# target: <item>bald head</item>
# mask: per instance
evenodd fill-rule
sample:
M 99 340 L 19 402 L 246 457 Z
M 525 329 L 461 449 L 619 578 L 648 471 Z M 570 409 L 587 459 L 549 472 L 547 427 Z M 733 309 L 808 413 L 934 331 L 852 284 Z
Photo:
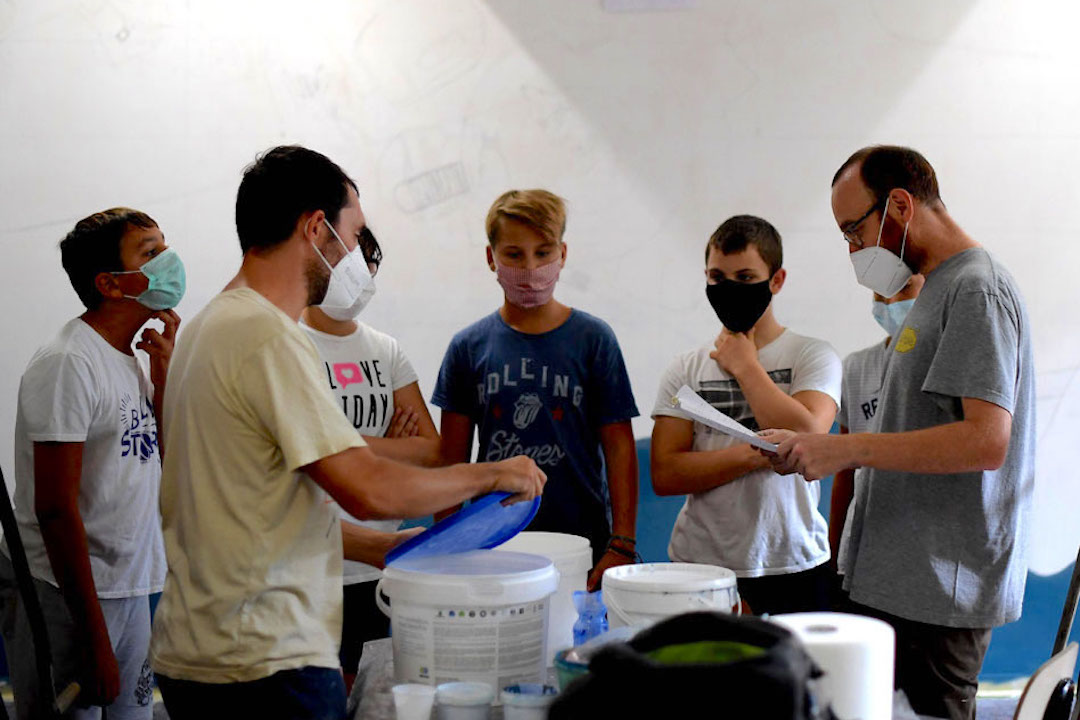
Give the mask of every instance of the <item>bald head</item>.
M 834 175 L 832 183 L 834 188 L 846 176 L 855 173 L 868 192 L 872 202 L 880 202 L 894 189 L 904 189 L 917 201 L 930 206 L 942 205 L 935 171 L 925 157 L 913 149 L 899 146 L 880 145 L 867 147 L 857 151 L 844 162 Z

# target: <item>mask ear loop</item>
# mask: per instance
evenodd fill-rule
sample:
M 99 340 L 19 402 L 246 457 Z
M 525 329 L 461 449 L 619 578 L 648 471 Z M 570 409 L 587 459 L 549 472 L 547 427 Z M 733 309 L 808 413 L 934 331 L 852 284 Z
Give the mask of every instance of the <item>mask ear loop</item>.
M 889 206 L 890 198 L 887 196 L 885 205 L 882 211 L 882 215 L 881 222 L 879 226 L 879 232 L 877 238 L 876 247 L 880 247 L 880 244 L 883 232 L 884 223 L 887 216 L 887 211 Z M 905 232 L 905 238 L 906 236 L 906 230 Z
M 901 262 L 903 262 L 905 252 L 906 244 L 906 239 L 910 223 L 910 219 L 905 225 L 902 238 L 902 243 L 900 257 Z
M 329 271 L 332 273 L 334 268 L 328 261 L 323 253 L 318 248 L 313 241 L 309 241 L 315 251 Z M 336 239 L 340 242 L 342 242 L 340 238 L 334 230 L 332 226 L 328 223 L 324 216 L 323 221 L 327 226 Z M 343 247 L 344 243 L 342 243 Z
M 358 244 L 351 252 L 340 236 L 324 216 L 323 221 L 331 233 L 342 247 L 345 253 L 342 260 L 355 253 L 359 254 L 361 261 L 360 263 L 363 267 L 366 275 L 373 281 L 374 277 L 370 270 L 367 266 L 367 262 L 362 250 Z M 329 269 L 333 272 L 334 268 L 329 265 L 324 256 L 320 252 L 320 256 Z
M 323 221 L 331 233 L 343 248 L 346 254 L 350 254 L 350 251 L 336 231 L 333 227 L 324 216 Z
M 153 278 L 145 273 L 142 265 L 139 269 L 128 271 L 110 271 L 109 274 L 114 275 L 141 274 L 148 278 L 148 282 L 147 292 L 152 288 Z M 122 294 L 123 298 L 132 300 L 138 302 L 140 296 L 134 296 L 126 294 Z M 162 255 L 159 255 L 143 264 L 148 264 Z
M 907 269 L 903 259 L 904 257 L 906 246 L 906 239 L 910 224 L 910 220 L 905 223 L 902 239 L 901 252 L 898 261 L 898 269 L 901 268 Z M 908 277 L 910 277 L 910 271 L 908 268 Z M 883 216 L 882 229 L 884 224 L 884 218 Z M 879 244 L 880 242 L 880 230 L 879 232 Z M 887 198 L 886 209 L 888 202 Z
M 109 274 L 114 275 L 140 274 L 141 273 L 149 279 L 151 276 L 146 273 L 144 268 L 149 265 L 171 253 L 174 252 L 172 248 L 169 248 L 147 261 L 137 269 L 128 271 L 108 271 Z
M 885 206 L 882 212 L 882 220 L 879 229 L 876 246 L 880 247 L 880 244 L 883 231 L 885 218 L 887 215 L 887 211 L 889 206 L 890 198 L 887 196 Z M 902 238 L 901 252 L 899 256 L 900 262 L 903 263 L 906 246 L 906 239 L 910 224 L 910 219 L 905 225 Z

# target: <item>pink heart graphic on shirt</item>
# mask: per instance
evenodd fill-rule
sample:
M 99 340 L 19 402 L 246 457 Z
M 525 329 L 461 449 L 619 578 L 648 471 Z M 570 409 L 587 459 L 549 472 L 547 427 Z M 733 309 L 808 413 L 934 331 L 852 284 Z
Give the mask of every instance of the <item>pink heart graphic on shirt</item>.
M 355 363 L 334 363 L 333 370 L 338 383 L 344 388 L 351 384 L 359 384 L 363 382 L 363 376 L 360 367 Z

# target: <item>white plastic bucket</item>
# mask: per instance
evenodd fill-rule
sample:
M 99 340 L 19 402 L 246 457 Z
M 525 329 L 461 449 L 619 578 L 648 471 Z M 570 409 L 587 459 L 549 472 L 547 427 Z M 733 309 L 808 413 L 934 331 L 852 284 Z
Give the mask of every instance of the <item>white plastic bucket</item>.
M 548 532 L 522 532 L 497 548 L 502 550 L 535 554 L 549 558 L 554 564 L 560 575 L 558 588 L 552 596 L 548 629 L 546 663 L 548 667 L 554 666 L 554 657 L 557 651 L 573 646 L 573 627 L 577 619 L 577 614 L 573 604 L 573 592 L 586 590 L 588 573 L 592 566 L 592 551 L 588 539 L 574 535 Z
M 711 565 L 687 563 L 649 563 L 645 564 L 616 566 L 605 571 L 603 578 L 603 595 L 608 612 L 609 627 L 613 628 L 625 626 L 638 627 L 648 626 L 668 617 L 683 613 L 706 610 L 730 613 L 739 603 L 735 573 L 729 569 Z
M 467 553 L 398 561 L 385 569 L 376 589 L 376 603 L 391 619 L 395 681 L 437 685 L 457 681 L 483 682 L 497 689 L 515 683 L 544 682 L 549 601 L 558 584 L 558 572 L 550 560 L 542 556 L 481 549 Z M 382 598 L 381 592 L 391 598 L 389 607 Z

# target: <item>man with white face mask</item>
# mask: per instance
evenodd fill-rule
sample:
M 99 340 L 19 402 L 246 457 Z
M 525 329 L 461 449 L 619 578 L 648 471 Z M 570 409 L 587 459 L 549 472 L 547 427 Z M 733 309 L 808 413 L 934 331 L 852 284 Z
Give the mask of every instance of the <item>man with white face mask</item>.
M 978 676 L 993 628 L 1019 618 L 1027 570 L 1026 547 L 1035 455 L 1034 376 L 1029 323 L 1020 290 L 1005 268 L 956 224 L 940 199 L 935 171 L 922 155 L 905 147 L 877 146 L 858 151 L 842 165 L 833 179 L 832 210 L 846 240 L 859 282 L 885 297 L 896 295 L 915 271 L 927 278 L 919 296 L 891 341 L 880 399 L 871 432 L 832 436 L 770 432 L 765 437 L 780 444 L 773 463 L 782 472 L 799 472 L 810 480 L 855 467 L 867 468 L 865 494 L 856 499 L 843 580 L 857 611 L 886 619 L 897 632 L 896 679 L 918 714 L 973 719 Z
M 244 255 L 238 274 L 193 320 L 172 360 L 166 397 L 165 458 L 161 486 L 162 525 L 169 570 L 154 624 L 151 657 L 169 716 L 175 720 L 216 715 L 235 707 L 254 717 L 344 718 L 345 694 L 337 650 L 341 638 L 343 542 L 338 505 L 356 518 L 369 519 L 422 516 L 474 496 L 496 490 L 507 491 L 514 502 L 537 497 L 546 479 L 530 459 L 424 470 L 375 455 L 329 393 L 314 345 L 297 323 L 304 308 L 326 300 L 332 284 L 335 311 L 358 307 L 371 275 L 351 252 L 366 225 L 354 182 L 327 157 L 296 145 L 270 149 L 245 171 L 236 200 L 237 230 Z M 349 559 L 366 559 L 348 543 L 343 549 Z
M 348 261 L 362 289 L 352 301 L 342 274 L 332 274 L 324 300 L 303 310 L 301 325 L 315 345 L 331 391 L 352 424 L 376 454 L 419 466 L 436 466 L 439 461 L 439 437 L 421 393 L 416 372 L 395 338 L 357 319 L 375 293 L 375 277 L 384 255 L 371 229 L 364 227 L 349 254 L 337 267 Z M 345 546 L 355 548 L 354 555 L 365 559 L 344 561 L 344 607 L 340 655 L 347 690 L 352 687 L 364 642 L 389 636 L 389 620 L 375 604 L 375 592 L 386 552 L 401 541 L 421 531 L 420 527 L 397 533 L 402 521 L 395 519 L 360 521 L 343 511 L 342 529 Z M 346 251 L 349 245 L 328 225 Z

